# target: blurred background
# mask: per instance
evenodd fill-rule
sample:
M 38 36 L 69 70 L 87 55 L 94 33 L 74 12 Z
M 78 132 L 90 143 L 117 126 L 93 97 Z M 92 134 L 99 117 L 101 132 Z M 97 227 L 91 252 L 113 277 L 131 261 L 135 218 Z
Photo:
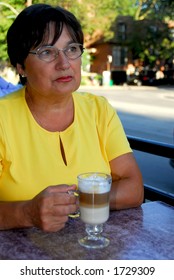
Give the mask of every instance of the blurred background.
M 174 84 L 174 0 L 106 0 L 53 0 L 47 1 L 41 0 L 7 0 L 0 2 L 0 71 L 1 75 L 11 81 L 17 82 L 17 78 L 9 63 L 6 50 L 6 33 L 9 27 L 19 12 L 27 6 L 37 3 L 43 3 L 55 5 L 59 5 L 73 12 L 81 22 L 85 36 L 85 45 L 86 51 L 83 56 L 83 72 L 82 85 L 94 84 L 105 85 L 122 85 L 126 83 L 132 85 L 149 85 Z

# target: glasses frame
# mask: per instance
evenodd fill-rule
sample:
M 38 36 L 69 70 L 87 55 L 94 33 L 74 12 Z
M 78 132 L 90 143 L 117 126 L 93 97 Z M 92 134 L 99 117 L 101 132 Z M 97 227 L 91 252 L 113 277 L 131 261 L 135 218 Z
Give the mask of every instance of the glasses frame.
M 82 44 L 78 43 L 73 43 L 69 44 L 66 48 L 60 49 L 55 47 L 51 45 L 47 45 L 39 47 L 36 51 L 29 51 L 29 54 L 31 54 L 35 55 L 41 60 L 45 62 L 49 62 L 47 63 L 54 61 L 59 55 L 59 53 L 61 50 L 68 59 L 69 60 L 75 60 L 80 57 L 81 57 L 85 49 Z M 44 59 L 43 60 L 40 56 L 42 55 L 39 52 L 43 47 L 53 49 L 55 50 L 55 57 L 52 59 L 48 61 Z M 81 54 L 79 55 L 75 58 L 71 58 L 67 56 L 66 52 L 71 46 L 75 46 L 73 45 L 79 46 L 81 50 Z

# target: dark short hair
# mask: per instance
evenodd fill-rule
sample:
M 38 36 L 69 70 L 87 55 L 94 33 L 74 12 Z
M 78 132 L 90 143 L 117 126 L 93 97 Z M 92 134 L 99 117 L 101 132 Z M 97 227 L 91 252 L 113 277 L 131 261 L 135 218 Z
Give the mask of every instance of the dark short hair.
M 57 41 L 61 34 L 64 25 L 66 26 L 74 42 L 78 43 L 83 44 L 84 39 L 82 29 L 80 23 L 72 13 L 60 7 L 54 7 L 50 5 L 44 4 L 34 4 L 24 9 L 17 17 L 12 24 L 7 33 L 7 49 L 11 64 L 16 67 L 17 63 L 21 64 L 24 68 L 24 62 L 30 50 L 37 47 L 42 43 L 47 43 L 50 32 L 49 29 L 50 25 L 48 24 L 53 23 L 54 30 L 54 34 L 53 39 L 51 43 L 53 45 Z

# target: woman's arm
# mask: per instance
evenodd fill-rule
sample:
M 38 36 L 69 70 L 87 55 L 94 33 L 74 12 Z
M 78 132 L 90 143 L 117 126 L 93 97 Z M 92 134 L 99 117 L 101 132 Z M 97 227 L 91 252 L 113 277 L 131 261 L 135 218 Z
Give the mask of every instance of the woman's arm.
M 111 193 L 110 198 L 110 206 L 112 210 L 117 209 L 122 209 L 140 206 L 142 204 L 144 197 L 144 190 L 143 185 L 142 176 L 135 159 L 132 153 L 129 153 L 122 155 L 110 161 L 111 173 L 113 182 L 112 183 Z
M 76 198 L 73 194 L 68 194 L 68 191 L 75 190 L 77 186 L 73 185 L 71 186 L 63 185 L 57 186 L 51 186 L 47 188 L 31 200 L 20 202 L 0 202 L 0 230 L 5 230 L 9 229 L 16 228 L 37 227 L 43 230 L 48 232 L 52 232 L 57 231 L 64 227 L 70 213 L 74 213 L 77 209 Z

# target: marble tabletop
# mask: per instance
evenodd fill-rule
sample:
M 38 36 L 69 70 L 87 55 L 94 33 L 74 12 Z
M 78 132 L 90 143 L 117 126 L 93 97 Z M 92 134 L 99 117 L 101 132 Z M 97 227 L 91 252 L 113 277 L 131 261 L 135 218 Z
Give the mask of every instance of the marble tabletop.
M 64 229 L 56 233 L 46 233 L 36 228 L 26 229 L 19 229 L 3 231 L 0 231 L 0 260 L 54 260 L 91 260 L 95 259 L 100 260 L 161 260 L 174 259 L 174 207 L 168 205 L 161 202 L 148 202 L 137 208 L 117 211 L 112 211 L 109 218 L 104 227 L 104 235 L 110 238 L 110 245 L 103 249 L 88 249 L 81 247 L 78 243 L 78 238 L 84 236 L 84 225 L 79 218 L 75 219 L 70 218 Z

